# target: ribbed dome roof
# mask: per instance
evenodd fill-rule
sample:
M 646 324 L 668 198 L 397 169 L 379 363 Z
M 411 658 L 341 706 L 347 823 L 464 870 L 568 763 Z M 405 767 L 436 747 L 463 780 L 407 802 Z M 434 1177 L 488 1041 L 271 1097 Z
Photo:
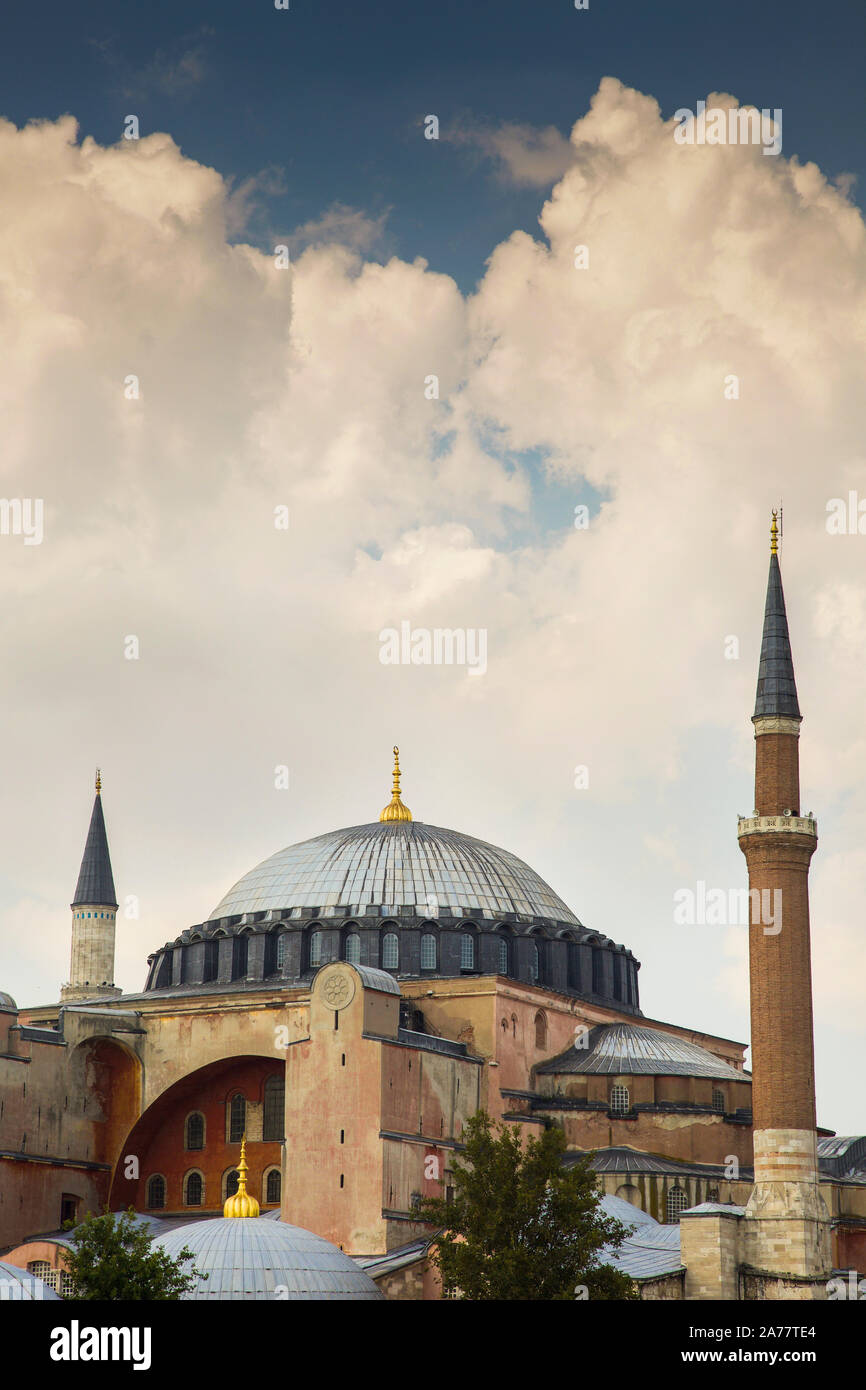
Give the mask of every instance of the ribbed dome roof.
M 681 1075 L 727 1080 L 751 1081 L 751 1074 L 737 1070 L 699 1045 L 663 1031 L 631 1024 L 618 1023 L 610 1025 L 598 1025 L 589 1031 L 587 1048 L 572 1047 L 538 1068 L 539 1073 Z
M 331 1243 L 300 1227 L 260 1218 L 216 1218 L 179 1226 L 154 1240 L 153 1248 L 162 1248 L 175 1260 L 185 1245 L 195 1254 L 194 1266 L 186 1265 L 210 1276 L 207 1280 L 198 1279 L 186 1300 L 262 1300 L 282 1297 L 291 1300 L 372 1300 L 384 1297 L 373 1281 L 348 1256 Z
M 13 1011 L 17 1011 L 17 1006 L 13 997 L 8 993 L 4 991 L 0 991 L 0 1008 L 8 1009 Z
M 576 917 L 552 889 L 528 865 L 509 852 L 461 833 L 416 822 L 374 823 L 331 832 L 281 850 L 248 872 L 230 889 L 210 915 L 210 919 L 271 909 L 279 910 L 342 907 L 359 914 L 372 908 L 416 907 L 425 913 L 446 915 L 457 909 L 494 916 L 509 912 L 580 925 Z

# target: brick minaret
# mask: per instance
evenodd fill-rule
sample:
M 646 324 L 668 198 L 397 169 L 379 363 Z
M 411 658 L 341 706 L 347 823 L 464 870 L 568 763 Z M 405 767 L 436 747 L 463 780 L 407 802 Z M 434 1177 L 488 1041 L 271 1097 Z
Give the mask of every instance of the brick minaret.
M 97 769 L 95 800 L 76 890 L 72 904 L 72 935 L 70 981 L 61 987 L 61 1000 L 71 1002 L 89 999 L 119 996 L 123 992 L 114 985 L 116 898 L 101 799 L 101 777 Z
M 817 844 L 817 825 L 811 815 L 800 815 L 798 742 L 801 723 L 777 549 L 776 513 L 772 517 L 770 566 L 754 718 L 756 755 L 755 812 L 739 821 L 738 840 L 748 865 L 751 908 L 749 934 L 755 1184 L 747 1209 L 745 1258 L 756 1277 L 754 1297 L 822 1298 L 830 1271 L 829 1216 L 819 1190 L 817 1162 L 808 879 L 810 861 Z

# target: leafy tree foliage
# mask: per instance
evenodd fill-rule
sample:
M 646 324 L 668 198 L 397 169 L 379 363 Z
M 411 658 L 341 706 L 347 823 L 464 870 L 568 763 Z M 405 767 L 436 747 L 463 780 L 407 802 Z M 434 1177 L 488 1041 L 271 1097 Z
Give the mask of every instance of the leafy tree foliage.
M 131 1207 L 128 1212 L 116 1215 L 107 1212 L 100 1216 L 89 1213 L 83 1222 L 76 1227 L 71 1237 L 73 1248 L 68 1252 L 67 1267 L 72 1280 L 72 1289 L 67 1296 L 81 1300 L 138 1301 L 175 1301 L 191 1288 L 198 1274 L 195 1270 L 184 1274 L 183 1266 L 194 1259 L 194 1254 L 185 1246 L 175 1261 L 163 1250 L 151 1248 L 152 1235 L 135 1220 L 135 1212 Z
M 444 1295 L 469 1300 L 624 1300 L 638 1297 L 632 1280 L 598 1258 L 603 1246 L 618 1248 L 630 1228 L 603 1213 L 596 1178 L 586 1159 L 568 1168 L 561 1166 L 567 1142 L 561 1129 L 549 1128 L 523 1146 L 517 1130 L 503 1123 L 494 1126 L 488 1113 L 479 1110 L 463 1127 L 465 1152 L 454 1166 L 454 1200 L 428 1199 L 420 1203 L 421 1218 L 442 1228 L 430 1253 L 441 1274 Z

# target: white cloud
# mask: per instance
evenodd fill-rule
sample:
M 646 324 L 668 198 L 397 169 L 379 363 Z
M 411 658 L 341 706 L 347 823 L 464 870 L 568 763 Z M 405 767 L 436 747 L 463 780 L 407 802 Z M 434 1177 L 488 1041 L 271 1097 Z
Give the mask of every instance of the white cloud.
M 817 1018 L 822 1037 L 844 1017 L 848 1049 L 864 1042 L 857 1004 L 839 989 L 836 971 L 857 947 L 866 750 L 862 734 L 863 538 L 827 536 L 826 500 L 859 486 L 863 492 L 864 239 L 862 218 L 813 165 L 762 157 L 760 148 L 678 146 L 656 103 L 608 78 L 570 136 L 574 159 L 541 209 L 541 236 L 517 232 L 495 248 L 477 294 L 467 302 L 447 275 L 396 259 L 368 261 L 378 220 L 347 209 L 300 238 L 288 272 L 251 245 L 231 245 L 232 190 L 220 174 L 184 157 L 166 134 L 105 148 L 77 139 L 71 118 L 18 130 L 0 124 L 0 331 L 8 348 L 0 404 L 6 422 L 3 492 L 45 497 L 45 544 L 0 538 L 6 597 L 0 617 L 8 684 L 1 830 L 7 847 L 3 939 L 8 943 L 1 981 L 24 1004 L 66 977 L 63 959 L 12 958 L 21 900 L 52 903 L 51 942 L 65 939 L 94 766 L 105 769 L 105 803 L 120 893 L 136 892 L 143 917 L 119 929 L 119 971 L 124 986 L 139 986 L 145 955 L 208 912 L 232 880 L 281 844 L 373 817 L 389 797 L 389 747 L 400 742 L 407 802 L 419 818 L 504 844 L 536 866 L 587 922 L 634 947 L 647 1014 L 743 1037 L 747 980 L 739 957 L 727 962 L 722 941 L 671 927 L 671 882 L 744 883 L 744 863 L 735 842 L 736 812 L 750 810 L 753 744 L 750 725 L 767 560 L 768 511 L 783 496 L 786 522 L 782 555 L 796 665 L 805 719 L 802 744 L 804 799 L 822 826 L 813 890 Z M 485 627 L 488 673 L 381 666 L 378 632 L 404 618 L 425 626 Z M 543 542 L 526 542 L 530 467 L 501 462 L 502 451 L 543 451 L 577 503 L 591 484 L 609 497 L 586 532 L 572 527 L 571 505 Z M 821 1115 L 841 1128 L 859 1125 L 836 1030 L 823 1057 Z M 853 886 L 830 900 L 821 855 Z M 273 790 L 273 766 L 289 763 L 292 790 Z M 123 636 L 141 637 L 141 661 L 123 660 Z M 274 506 L 288 505 L 288 533 L 273 528 Z M 124 399 L 124 379 L 139 375 L 142 398 Z M 589 270 L 574 269 L 574 245 L 591 250 Z M 724 400 L 724 377 L 736 373 L 740 400 Z M 591 786 L 572 785 L 575 764 L 588 764 Z M 740 660 L 728 661 L 725 638 L 740 637 Z M 426 399 L 425 379 L 439 376 L 440 399 Z

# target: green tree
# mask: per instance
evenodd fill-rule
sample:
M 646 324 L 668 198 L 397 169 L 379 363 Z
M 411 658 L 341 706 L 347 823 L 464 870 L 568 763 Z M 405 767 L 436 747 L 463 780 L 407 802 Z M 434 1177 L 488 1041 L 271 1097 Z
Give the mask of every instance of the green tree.
M 71 1235 L 72 1247 L 67 1256 L 67 1269 L 72 1281 L 69 1297 L 81 1300 L 139 1301 L 176 1301 L 192 1287 L 197 1277 L 209 1277 L 194 1270 L 184 1274 L 183 1266 L 194 1259 L 194 1254 L 185 1246 L 175 1261 L 163 1249 L 151 1250 L 152 1235 L 135 1220 L 135 1211 L 131 1207 L 128 1212 L 116 1215 L 107 1212 L 99 1217 L 90 1212 Z
M 469 1300 L 572 1300 L 583 1296 L 593 1300 L 627 1300 L 638 1296 L 630 1278 L 600 1260 L 601 1247 L 619 1248 L 630 1228 L 603 1213 L 596 1178 L 585 1159 L 565 1169 L 561 1164 L 567 1143 L 562 1129 L 549 1128 L 523 1146 L 515 1128 L 502 1123 L 495 1126 L 486 1112 L 479 1111 L 467 1121 L 462 1135 L 466 1150 L 454 1167 L 454 1199 L 432 1198 L 420 1203 L 421 1218 L 442 1228 L 430 1251 L 441 1273 L 444 1295 Z

